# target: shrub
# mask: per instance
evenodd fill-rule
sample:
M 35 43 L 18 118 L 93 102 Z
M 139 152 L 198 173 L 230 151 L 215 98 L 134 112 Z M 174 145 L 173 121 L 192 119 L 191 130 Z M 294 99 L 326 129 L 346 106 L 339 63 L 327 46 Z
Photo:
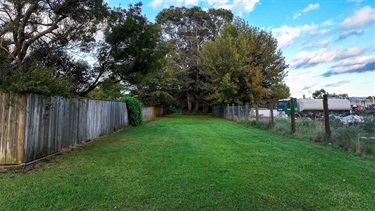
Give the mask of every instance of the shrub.
M 364 121 L 362 125 L 361 125 L 363 130 L 367 133 L 370 134 L 375 135 L 375 117 L 371 116 L 364 116 Z
M 360 140 L 359 139 L 360 134 L 362 134 L 366 132 L 358 125 L 353 125 L 351 126 L 345 126 L 337 128 L 332 131 L 332 137 L 335 145 L 336 145 L 342 148 L 347 151 L 352 152 L 356 154 L 367 153 L 371 153 L 371 146 L 364 142 Z
M 133 97 L 127 96 L 122 98 L 121 97 L 120 101 L 125 102 L 127 105 L 128 112 L 129 122 L 131 125 L 136 126 L 140 125 L 142 122 L 142 106 L 140 102 L 136 99 Z

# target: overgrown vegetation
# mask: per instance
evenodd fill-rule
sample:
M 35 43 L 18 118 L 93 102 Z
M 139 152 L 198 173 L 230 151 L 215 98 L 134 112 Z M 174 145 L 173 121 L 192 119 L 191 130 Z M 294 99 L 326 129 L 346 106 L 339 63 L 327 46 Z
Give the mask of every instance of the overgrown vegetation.
M 53 77 L 54 70 L 47 68 L 36 63 L 33 63 L 30 67 L 26 67 L 23 65 L 13 65 L 8 67 L 6 71 L 0 71 L 0 91 L 13 94 L 20 94 L 31 93 L 42 94 L 46 96 L 50 96 L 57 95 L 65 97 L 71 96 L 69 88 L 69 82 L 65 80 L 59 78 Z
M 357 155 L 366 156 L 373 158 L 375 158 L 375 142 L 367 137 L 375 137 L 375 118 L 368 116 L 364 118 L 364 122 L 359 122 L 348 125 L 346 125 L 338 121 L 331 120 L 330 125 L 332 137 L 332 144 L 337 147 Z M 291 124 L 289 119 L 281 118 L 276 119 L 274 127 L 270 127 L 268 118 L 263 118 L 257 126 L 285 136 L 292 137 L 313 142 L 321 143 L 325 143 L 325 131 L 324 122 L 318 120 L 314 121 L 309 119 L 299 118 L 296 122 L 296 133 L 291 134 Z M 256 127 L 255 120 L 251 120 L 249 124 Z
M 122 99 L 119 100 L 126 103 L 128 111 L 129 123 L 134 126 L 138 126 L 138 125 L 142 124 L 142 105 L 138 100 L 133 97 L 129 96 L 128 96 L 120 98 Z
M 0 174 L 0 210 L 148 210 L 334 210 L 372 210 L 374 206 L 375 184 L 375 163 L 360 157 L 352 156 L 337 149 L 325 147 L 296 139 L 284 137 L 241 124 L 207 116 L 170 116 L 147 123 L 139 127 L 131 127 L 120 132 L 107 136 L 40 166 L 35 170 L 23 174 L 17 173 Z

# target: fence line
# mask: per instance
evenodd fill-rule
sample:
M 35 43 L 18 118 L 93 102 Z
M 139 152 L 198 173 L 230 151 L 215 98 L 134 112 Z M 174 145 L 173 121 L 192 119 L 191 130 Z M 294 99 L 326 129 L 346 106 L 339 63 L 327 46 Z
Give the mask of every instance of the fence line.
M 250 119 L 251 118 L 255 118 L 255 109 L 253 106 L 249 105 L 242 106 L 238 106 L 227 104 L 229 105 L 219 105 L 213 106 L 213 113 L 218 116 L 229 120 L 238 121 L 246 121 Z M 270 117 L 270 109 L 265 107 L 260 107 L 258 110 L 260 117 Z M 273 109 L 273 113 L 276 118 L 277 115 L 277 110 Z
M 84 142 L 115 131 L 128 125 L 128 116 L 126 104 L 122 102 L 91 100 L 85 99 L 81 100 L 73 99 L 71 100 L 60 97 L 49 97 L 33 94 L 28 94 L 27 96 L 15 97 L 10 107 L 9 105 L 11 98 L 7 93 L 0 96 L 0 165 L 22 164 L 45 156 L 59 151 L 64 148 Z

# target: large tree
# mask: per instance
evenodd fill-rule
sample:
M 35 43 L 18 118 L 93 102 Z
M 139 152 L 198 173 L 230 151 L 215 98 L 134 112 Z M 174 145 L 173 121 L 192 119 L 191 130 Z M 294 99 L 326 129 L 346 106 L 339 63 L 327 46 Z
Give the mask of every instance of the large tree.
M 142 4 L 140 3 L 131 6 L 127 9 L 118 8 L 113 11 L 111 20 L 108 25 L 104 34 L 105 38 L 105 42 L 99 51 L 98 58 L 100 65 L 101 71 L 110 71 L 112 77 L 116 78 L 120 81 L 136 84 L 142 81 L 143 79 L 148 73 L 159 70 L 163 67 L 163 60 L 168 50 L 167 46 L 162 42 L 161 35 L 161 31 L 159 25 L 149 22 L 147 18 L 141 14 L 141 8 Z
M 233 25 L 228 23 L 221 35 L 214 41 L 206 44 L 201 54 L 200 60 L 200 64 L 206 75 L 212 82 L 206 85 L 211 98 L 220 103 L 228 103 L 233 102 L 241 104 L 250 103 L 256 105 L 260 103 L 268 103 L 273 101 L 280 93 L 276 92 L 274 88 L 282 86 L 282 82 L 286 74 L 285 70 L 287 66 L 280 50 L 277 49 L 277 42 L 271 33 L 249 25 L 244 21 L 240 19 L 236 19 Z
M 10 61 L 20 63 L 25 59 L 29 51 L 38 41 L 46 44 L 51 43 L 57 43 L 61 45 L 73 44 L 83 46 L 87 43 L 92 41 L 95 34 L 101 22 L 107 13 L 107 8 L 103 0 L 0 0 L 0 48 L 7 53 Z
M 192 110 L 192 106 L 196 111 L 199 106 L 203 104 L 205 96 L 204 89 L 202 89 L 205 78 L 203 77 L 199 68 L 198 58 L 202 47 L 206 42 L 213 41 L 220 32 L 224 25 L 232 21 L 233 15 L 229 10 L 219 9 L 210 9 L 206 11 L 199 7 L 185 8 L 187 7 L 172 7 L 165 9 L 158 14 L 155 21 L 160 25 L 164 36 L 164 40 L 168 42 L 172 45 L 173 50 L 170 55 L 173 60 L 186 75 L 184 80 L 187 86 L 181 88 L 181 90 L 185 96 L 186 110 Z
M 110 9 L 100 0 L 81 1 L 76 0 L 42 1 L 0 1 L 4 8 L 0 8 L 0 24 L 5 27 L 1 31 L 1 55 L 8 55 L 8 63 L 14 68 L 1 68 L 1 75 L 5 75 L 8 81 L 14 75 L 12 70 L 18 70 L 18 66 L 23 66 L 22 71 L 26 73 L 33 66 L 54 70 L 43 77 L 48 78 L 52 77 L 69 83 L 68 88 L 71 94 L 81 96 L 86 96 L 97 87 L 105 82 L 107 88 L 109 81 L 115 83 L 139 83 L 146 74 L 161 68 L 159 60 L 165 56 L 166 49 L 161 42 L 161 36 L 159 26 L 151 23 L 141 13 L 141 3 L 130 5 L 127 9 L 119 8 Z M 96 60 L 94 65 L 72 55 L 72 50 L 80 52 L 89 52 Z M 98 33 L 99 27 L 104 33 L 104 40 L 96 41 L 93 36 Z M 9 91 L 2 77 L 0 81 L 0 88 L 4 91 Z M 28 74 L 24 74 L 27 81 Z

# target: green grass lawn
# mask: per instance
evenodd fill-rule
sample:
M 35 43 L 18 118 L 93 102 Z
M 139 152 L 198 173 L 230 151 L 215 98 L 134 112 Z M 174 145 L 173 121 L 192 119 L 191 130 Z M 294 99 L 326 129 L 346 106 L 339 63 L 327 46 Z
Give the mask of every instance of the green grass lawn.
M 106 136 L 51 161 L 28 173 L 14 173 L 0 174 L 0 210 L 110 210 L 114 209 L 125 210 L 233 210 L 306 209 L 310 210 L 321 209 L 342 209 L 375 210 L 375 162 L 346 153 L 340 150 L 299 140 L 286 138 L 241 124 L 205 116 L 170 116 L 146 123 L 139 127 L 130 127 L 120 132 Z

